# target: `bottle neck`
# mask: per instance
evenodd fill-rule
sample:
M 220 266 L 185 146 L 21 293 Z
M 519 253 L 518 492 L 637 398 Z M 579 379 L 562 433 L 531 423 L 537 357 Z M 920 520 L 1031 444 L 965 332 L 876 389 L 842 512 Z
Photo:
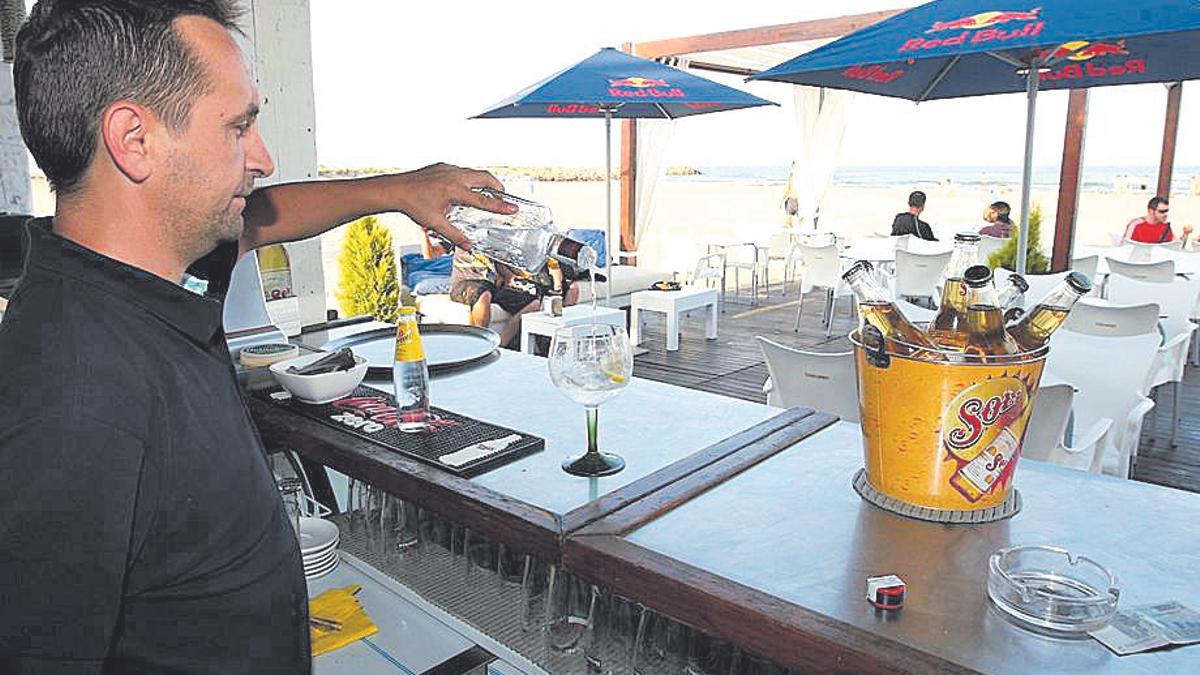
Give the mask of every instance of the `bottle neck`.
M 845 280 L 847 284 L 855 294 L 859 303 L 880 303 L 885 302 L 890 303 L 892 299 L 886 289 L 880 284 L 865 270 L 858 270 L 846 276 Z
M 978 244 L 974 242 L 956 242 L 950 259 L 945 270 L 945 276 L 948 278 L 954 278 L 961 277 L 967 268 L 976 264 L 978 259 Z
M 582 242 L 555 233 L 550 236 L 549 249 L 549 255 L 559 261 L 567 263 L 581 270 L 585 270 L 595 268 L 597 263 L 597 255 L 595 249 Z
M 1038 304 L 1059 309 L 1069 310 L 1083 295 L 1077 290 L 1065 282 L 1061 284 L 1040 300 Z

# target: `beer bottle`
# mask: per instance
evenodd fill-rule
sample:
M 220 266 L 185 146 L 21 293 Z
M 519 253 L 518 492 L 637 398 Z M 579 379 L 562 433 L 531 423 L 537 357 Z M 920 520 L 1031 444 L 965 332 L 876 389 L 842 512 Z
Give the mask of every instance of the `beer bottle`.
M 909 355 L 919 350 L 915 348 L 932 348 L 937 347 L 921 329 L 911 323 L 899 310 L 892 301 L 886 288 L 875 279 L 870 262 L 860 260 L 853 264 L 843 275 L 843 279 L 856 295 L 861 322 L 870 324 L 879 329 L 885 338 L 896 345 L 898 353 Z
M 1078 300 L 1092 290 L 1092 282 L 1086 275 L 1079 272 L 1070 272 L 1061 283 L 1044 297 L 1018 321 L 1008 329 L 1009 336 L 1024 350 L 1032 350 L 1042 346 L 1049 340 L 1051 334 L 1062 325 L 1071 309 Z
M 997 303 L 992 270 L 985 265 L 976 265 L 967 269 L 963 277 L 968 296 L 964 330 L 962 338 L 964 353 L 991 356 L 1015 353 L 1020 350 L 1005 331 L 1003 313 Z
M 1009 310 L 1022 307 L 1024 298 L 1024 294 L 1028 291 L 1029 285 L 1023 276 L 1013 273 L 1008 276 L 1008 282 L 1004 289 L 999 291 L 997 300 L 1000 308 L 1008 315 Z
M 978 263 L 978 246 L 980 238 L 978 234 L 969 232 L 962 232 L 955 235 L 955 242 L 951 257 L 940 277 L 939 286 L 941 290 L 940 308 L 929 326 L 929 336 L 939 345 L 957 349 L 963 346 L 963 332 L 965 328 L 968 292 L 963 282 L 963 275 L 966 269 Z

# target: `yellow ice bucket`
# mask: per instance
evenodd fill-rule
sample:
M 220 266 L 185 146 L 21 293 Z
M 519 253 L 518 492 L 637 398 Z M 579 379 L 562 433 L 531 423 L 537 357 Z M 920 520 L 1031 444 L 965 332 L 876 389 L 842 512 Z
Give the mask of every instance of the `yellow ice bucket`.
M 946 352 L 942 362 L 888 352 L 882 340 L 866 339 L 857 330 L 850 335 L 855 351 L 866 479 L 876 492 L 909 505 L 940 511 L 975 511 L 999 506 L 1007 500 L 1048 348 L 1044 347 L 1023 354 L 985 357 Z

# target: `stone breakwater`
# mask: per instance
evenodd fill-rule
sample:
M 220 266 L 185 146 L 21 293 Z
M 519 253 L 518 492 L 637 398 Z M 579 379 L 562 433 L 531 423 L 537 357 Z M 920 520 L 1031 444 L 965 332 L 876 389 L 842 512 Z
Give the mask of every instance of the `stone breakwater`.
M 595 167 L 552 167 L 488 166 L 483 168 L 499 176 L 524 178 L 532 180 L 552 182 L 603 181 L 603 170 Z M 350 169 L 321 167 L 319 173 L 322 177 L 339 178 L 346 178 L 375 175 L 407 170 L 398 168 L 360 168 Z M 666 174 L 670 176 L 691 176 L 702 175 L 699 170 L 689 167 L 669 167 Z M 618 178 L 618 171 L 614 170 L 610 177 L 614 180 Z

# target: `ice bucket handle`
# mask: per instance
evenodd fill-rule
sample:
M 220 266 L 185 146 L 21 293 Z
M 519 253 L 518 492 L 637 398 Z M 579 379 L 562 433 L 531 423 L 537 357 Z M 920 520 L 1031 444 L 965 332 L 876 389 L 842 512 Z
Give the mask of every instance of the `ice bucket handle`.
M 861 332 L 862 343 L 868 362 L 874 367 L 885 369 L 890 366 L 890 357 L 887 351 L 886 341 L 882 333 L 877 327 L 868 324 L 864 326 Z

